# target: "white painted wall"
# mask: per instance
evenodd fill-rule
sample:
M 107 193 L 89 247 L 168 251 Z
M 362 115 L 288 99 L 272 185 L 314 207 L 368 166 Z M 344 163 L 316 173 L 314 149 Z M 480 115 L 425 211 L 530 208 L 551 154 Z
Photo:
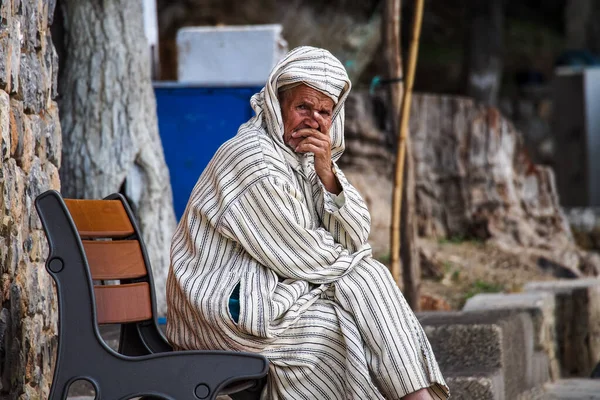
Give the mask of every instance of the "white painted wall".
M 191 27 L 180 29 L 177 36 L 178 58 L 178 81 L 187 83 L 210 86 L 261 86 L 265 83 L 272 68 L 287 52 L 287 42 L 281 37 L 282 25 L 253 25 L 251 26 Z

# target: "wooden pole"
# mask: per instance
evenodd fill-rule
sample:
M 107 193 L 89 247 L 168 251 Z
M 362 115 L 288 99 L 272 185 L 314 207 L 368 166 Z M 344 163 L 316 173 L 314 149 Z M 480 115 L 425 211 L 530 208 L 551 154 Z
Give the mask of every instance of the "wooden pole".
M 386 19 L 384 27 L 385 51 L 387 62 L 389 79 L 395 78 L 399 81 L 390 84 L 389 88 L 390 92 L 390 99 L 392 106 L 392 128 L 400 138 L 401 107 L 403 94 L 403 83 L 401 79 L 403 74 L 402 67 L 401 42 L 400 37 L 401 13 L 401 0 L 387 0 L 386 3 L 385 15 Z M 391 260 L 390 270 L 395 281 L 400 285 L 400 276 L 401 274 L 399 256 L 400 244 L 400 213 L 399 202 L 401 202 L 401 188 L 395 183 L 393 190 L 393 196 L 392 219 L 390 235 L 390 262 Z
M 400 125 L 396 161 L 392 209 L 391 240 L 391 270 L 395 280 L 399 282 L 400 268 L 400 243 L 403 187 L 405 170 L 404 169 L 408 137 L 408 125 L 410 114 L 411 98 L 414 80 L 421 27 L 424 0 L 416 0 L 413 21 L 413 28 L 409 52 L 408 64 L 400 116 Z M 419 308 L 419 287 L 420 273 L 418 263 L 408 257 L 408 262 L 403 263 L 402 273 L 404 285 L 403 290 L 408 302 L 415 311 Z M 406 224 L 405 231 L 408 235 L 417 234 L 413 224 Z M 414 201 L 410 196 L 406 196 L 407 201 Z M 412 240 L 412 245 L 414 245 L 415 236 Z M 415 253 L 412 248 L 409 253 Z M 411 173 L 415 171 L 405 171 Z

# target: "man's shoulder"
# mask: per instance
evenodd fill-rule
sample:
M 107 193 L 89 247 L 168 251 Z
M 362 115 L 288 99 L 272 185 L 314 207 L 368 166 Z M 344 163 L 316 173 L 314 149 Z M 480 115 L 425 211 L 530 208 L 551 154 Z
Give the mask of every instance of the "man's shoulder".
M 225 142 L 217 151 L 214 156 L 212 161 L 222 167 L 226 167 L 227 170 L 234 169 L 238 170 L 243 169 L 263 170 L 267 173 L 271 168 L 268 166 L 273 163 L 273 158 L 278 158 L 273 141 L 267 134 L 258 129 L 247 129 L 239 131 L 237 135 Z

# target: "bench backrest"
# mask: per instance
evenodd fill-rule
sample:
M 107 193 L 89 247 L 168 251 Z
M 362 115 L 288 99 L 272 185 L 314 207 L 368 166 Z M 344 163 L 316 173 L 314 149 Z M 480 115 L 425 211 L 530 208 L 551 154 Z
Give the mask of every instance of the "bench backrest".
M 94 285 L 97 321 L 98 324 L 137 322 L 151 319 L 153 315 L 152 298 L 148 277 L 147 259 L 131 219 L 121 200 L 84 200 L 64 199 L 66 205 L 80 235 Z

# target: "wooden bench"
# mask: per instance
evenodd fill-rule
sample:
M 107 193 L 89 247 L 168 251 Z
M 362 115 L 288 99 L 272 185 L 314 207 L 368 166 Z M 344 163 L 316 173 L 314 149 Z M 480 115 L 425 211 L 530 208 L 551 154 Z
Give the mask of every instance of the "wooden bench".
M 235 399 L 258 399 L 268 368 L 268 361 L 262 355 L 221 351 L 174 351 L 157 326 L 155 297 L 152 276 L 144 244 L 131 210 L 123 196 L 114 194 L 102 200 L 64 200 L 57 191 L 48 191 L 37 197 L 35 204 L 48 240 L 50 250 L 45 267 L 56 283 L 59 311 L 57 360 L 49 399 L 66 399 L 71 383 L 81 379 L 89 381 L 95 389 L 97 399 L 115 400 L 141 396 L 176 400 L 193 399 L 215 399 L 218 394 L 228 394 Z M 98 324 L 120 324 L 120 338 L 117 352 L 103 341 L 98 329 Z

